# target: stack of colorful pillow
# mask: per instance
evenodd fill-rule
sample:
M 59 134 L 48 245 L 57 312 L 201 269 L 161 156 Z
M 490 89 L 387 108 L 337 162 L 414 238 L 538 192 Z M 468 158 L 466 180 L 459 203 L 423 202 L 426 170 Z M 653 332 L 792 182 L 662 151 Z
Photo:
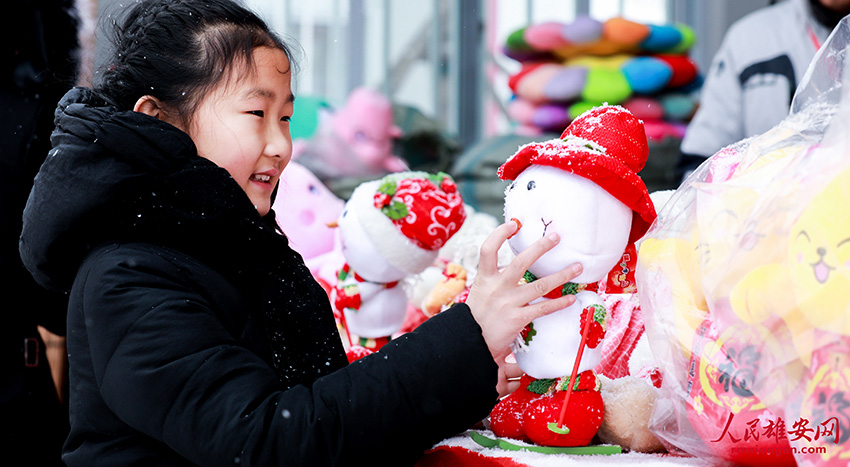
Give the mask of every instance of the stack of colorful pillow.
M 509 117 L 531 132 L 559 132 L 584 111 L 604 103 L 621 105 L 643 120 L 650 140 L 682 136 L 685 125 L 697 107 L 694 93 L 702 83 L 696 64 L 687 55 L 695 40 L 693 29 L 681 24 L 657 26 L 637 23 L 620 17 L 601 22 L 583 15 L 571 23 L 548 22 L 529 26 L 516 31 L 508 37 L 504 50 L 505 55 L 522 63 L 522 69 L 510 77 L 509 85 L 514 95 L 508 106 Z

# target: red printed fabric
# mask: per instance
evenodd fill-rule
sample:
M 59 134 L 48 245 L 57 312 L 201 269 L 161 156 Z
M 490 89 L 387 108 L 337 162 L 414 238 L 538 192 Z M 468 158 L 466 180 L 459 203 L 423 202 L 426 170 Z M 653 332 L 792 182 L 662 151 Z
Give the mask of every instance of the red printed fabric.
M 605 338 L 602 343 L 602 360 L 594 369 L 598 374 L 614 379 L 629 375 L 629 359 L 637 343 L 645 329 L 639 306 L 634 299 L 619 297 L 610 297 L 606 302 L 609 313 L 608 327 Z
M 443 183 L 439 190 L 430 180 L 418 178 L 401 180 L 393 197 L 403 202 L 407 207 L 408 215 L 400 219 L 392 220 L 403 234 L 423 249 L 430 250 L 436 250 L 442 247 L 445 243 L 461 226 L 465 217 L 465 211 L 462 198 L 456 189 L 453 182 Z

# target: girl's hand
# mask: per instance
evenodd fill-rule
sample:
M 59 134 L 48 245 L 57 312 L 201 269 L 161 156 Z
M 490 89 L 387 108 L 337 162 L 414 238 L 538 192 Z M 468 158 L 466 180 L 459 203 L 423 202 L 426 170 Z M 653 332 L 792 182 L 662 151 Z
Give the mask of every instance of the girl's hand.
M 514 360 L 508 356 L 509 358 L 502 358 L 501 361 L 496 361 L 499 365 L 499 371 L 497 385 L 497 390 L 499 394 L 499 399 L 503 398 L 518 389 L 520 384 L 520 379 L 524 373 Z
M 530 266 L 559 242 L 559 236 L 554 233 L 548 234 L 517 255 L 503 271 L 498 270 L 498 249 L 519 228 L 515 222 L 509 222 L 498 226 L 482 244 L 477 274 L 466 301 L 474 318 L 481 328 L 483 336 L 495 361 L 500 367 L 500 386 L 508 387 L 508 383 L 501 378 L 506 374 L 505 358 L 510 352 L 510 344 L 528 323 L 535 319 L 572 305 L 576 297 L 569 295 L 532 304 L 528 304 L 559 286 L 572 280 L 581 273 L 581 265 L 576 263 L 558 272 L 541 278 L 531 283 L 520 285 L 520 279 Z

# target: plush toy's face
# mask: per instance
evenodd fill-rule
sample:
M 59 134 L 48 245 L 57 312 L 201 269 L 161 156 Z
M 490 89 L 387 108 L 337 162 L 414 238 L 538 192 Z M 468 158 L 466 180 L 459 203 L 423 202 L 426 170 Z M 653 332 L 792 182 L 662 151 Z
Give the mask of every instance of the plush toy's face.
M 290 241 L 291 247 L 307 259 L 332 250 L 334 245 L 334 230 L 326 224 L 336 221 L 345 203 L 335 195 L 311 172 L 303 166 L 290 161 L 282 175 L 278 194 L 273 207 L 279 224 Z
M 799 308 L 813 326 L 850 336 L 850 321 L 847 317 L 850 310 L 850 216 L 847 211 L 850 200 L 850 171 L 845 171 L 833 180 L 809 205 L 792 227 L 789 238 L 789 260 L 793 287 Z
M 392 155 L 392 140 L 400 135 L 400 130 L 393 121 L 392 105 L 388 98 L 376 91 L 364 88 L 359 88 L 352 92 L 345 106 L 332 116 L 333 127 L 338 136 L 348 143 L 350 148 L 361 162 L 371 167 L 380 167 L 384 159 Z
M 346 126 L 343 134 L 339 135 L 348 143 L 350 148 L 361 162 L 369 166 L 380 166 L 383 159 L 391 156 L 392 150 L 392 141 L 386 135 L 376 134 L 373 128 L 368 127 L 365 124 L 360 127 L 350 126 Z
M 338 221 L 342 253 L 348 265 L 359 275 L 369 281 L 386 283 L 396 281 L 406 277 L 407 273 L 393 266 L 386 261 L 375 244 L 363 228 L 360 220 L 357 215 L 357 210 L 347 205 Z
M 559 244 L 534 263 L 529 269 L 535 276 L 540 277 L 554 273 L 575 262 L 582 263 L 583 273 L 573 281 L 579 283 L 591 283 L 603 280 L 621 257 L 627 245 L 632 221 L 632 210 L 592 181 L 553 167 L 532 165 L 521 173 L 507 189 L 505 196 L 505 220 L 515 218 L 521 222 L 522 227 L 508 242 L 514 253 L 519 253 L 550 232 L 557 232 L 561 238 Z
M 696 188 L 696 213 L 693 237 L 699 259 L 697 265 L 700 275 L 700 289 L 714 299 L 725 296 L 740 278 L 772 256 L 776 257 L 782 249 L 777 246 L 774 236 L 768 235 L 771 230 L 768 219 L 764 216 L 754 218 L 750 215 L 760 199 L 759 192 L 749 187 L 732 184 L 719 183 Z M 768 222 L 756 222 L 760 219 Z

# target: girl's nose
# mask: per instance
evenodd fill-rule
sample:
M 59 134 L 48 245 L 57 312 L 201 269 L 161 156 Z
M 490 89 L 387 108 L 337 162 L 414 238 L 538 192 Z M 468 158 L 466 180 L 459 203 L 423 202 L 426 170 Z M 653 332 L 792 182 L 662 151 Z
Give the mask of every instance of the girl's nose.
M 288 125 L 277 124 L 279 125 L 270 125 L 272 126 L 267 133 L 266 144 L 264 150 L 265 154 L 272 157 L 278 157 L 286 160 L 291 156 L 292 150 L 292 143 Z

